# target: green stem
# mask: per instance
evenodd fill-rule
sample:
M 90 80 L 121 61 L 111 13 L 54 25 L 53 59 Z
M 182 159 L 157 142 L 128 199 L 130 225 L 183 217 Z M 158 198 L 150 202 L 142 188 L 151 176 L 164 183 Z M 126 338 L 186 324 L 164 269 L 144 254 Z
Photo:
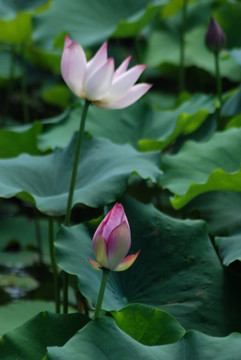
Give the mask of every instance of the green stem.
M 91 102 L 87 100 L 86 99 L 82 114 L 80 123 L 80 127 L 78 133 L 77 141 L 76 146 L 72 171 L 72 173 L 69 191 L 67 206 L 65 220 L 64 222 L 65 226 L 69 226 L 70 224 L 71 211 L 73 198 L 78 167 L 80 155 L 84 133 L 85 124 L 88 108 Z
M 185 60 L 185 35 L 186 29 L 187 9 L 187 0 L 183 0 L 182 15 L 181 31 L 180 50 L 180 61 L 179 84 L 180 92 L 184 91 L 185 85 L 184 76 L 185 78 L 185 68 L 184 64 Z
M 219 57 L 219 53 L 217 52 L 214 53 L 215 61 L 215 69 L 216 75 L 217 91 L 217 95 L 219 99 L 220 103 L 220 107 L 222 103 L 222 87 L 220 74 Z
M 68 283 L 69 285 L 68 273 L 67 273 L 63 271 L 62 278 L 63 276 L 63 313 L 66 314 L 68 313 Z
M 49 219 L 49 243 L 51 262 L 53 274 L 54 284 L 55 305 L 55 307 L 56 313 L 60 313 L 60 296 L 59 287 L 58 270 L 55 256 L 54 243 L 54 227 L 53 220 L 50 216 Z
M 73 165 L 70 185 L 68 198 L 67 205 L 66 214 L 64 223 L 65 227 L 70 225 L 71 213 L 73 198 L 76 180 L 77 174 L 80 155 L 84 134 L 85 124 L 88 110 L 89 106 L 92 103 L 88 100 L 86 100 L 84 106 L 81 118 L 80 125 L 77 137 L 77 141 L 76 145 Z M 63 301 L 64 305 L 63 309 L 64 313 L 68 313 L 68 274 L 64 272 L 63 279 Z
M 43 259 L 42 242 L 41 230 L 39 221 L 37 212 L 36 210 L 34 219 L 35 223 L 35 228 L 36 238 L 38 246 L 39 261 L 41 265 L 42 264 L 44 263 Z
M 97 319 L 99 316 L 103 300 L 105 289 L 109 273 L 109 270 L 105 269 L 102 274 L 102 279 L 100 287 L 98 296 L 95 310 L 94 319 Z
M 23 44 L 21 51 L 22 58 L 21 67 L 21 73 L 22 71 L 21 78 L 21 85 L 22 99 L 23 113 L 24 123 L 28 123 L 29 121 L 29 112 L 28 103 L 27 84 L 26 67 L 24 54 L 25 50 L 24 46 Z

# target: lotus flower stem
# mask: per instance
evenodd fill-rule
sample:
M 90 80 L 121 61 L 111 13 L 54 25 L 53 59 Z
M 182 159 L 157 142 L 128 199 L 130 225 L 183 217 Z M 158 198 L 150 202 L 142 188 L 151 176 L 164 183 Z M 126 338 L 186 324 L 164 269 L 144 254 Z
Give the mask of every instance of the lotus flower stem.
M 216 75 L 217 91 L 217 95 L 219 99 L 220 103 L 220 107 L 222 103 L 222 87 L 220 74 L 219 59 L 219 52 L 215 52 L 214 54 L 215 60 L 215 69 Z
M 74 192 L 77 174 L 80 155 L 83 139 L 86 119 L 89 106 L 91 102 L 88 100 L 86 100 L 84 106 L 82 113 L 79 130 L 78 132 L 75 152 L 73 165 L 70 185 L 68 198 L 67 205 L 65 220 L 64 222 L 65 226 L 69 226 L 70 224 L 71 212 Z M 64 272 L 63 283 L 63 311 L 64 313 L 68 313 L 68 274 Z
M 98 296 L 95 310 L 94 319 L 97 319 L 99 316 L 103 300 L 106 284 L 108 279 L 109 271 L 110 270 L 104 269 L 103 269 L 101 285 L 100 286 L 99 292 Z
M 82 144 L 84 133 L 85 123 L 88 109 L 91 102 L 87 100 L 86 99 L 82 113 L 80 124 L 80 128 L 79 128 L 76 146 L 72 171 L 71 179 L 68 198 L 65 220 L 64 225 L 69 226 L 70 225 L 70 221 L 72 204 L 75 185 L 77 174 L 78 166 Z
M 50 216 L 49 219 L 49 244 L 51 261 L 52 271 L 53 271 L 54 285 L 55 305 L 55 309 L 56 313 L 60 313 L 60 294 L 59 289 L 58 272 L 56 260 L 55 256 L 54 245 L 54 227 L 53 220 Z
M 42 264 L 44 263 L 43 258 L 43 252 L 42 239 L 40 225 L 37 212 L 36 210 L 34 219 L 35 225 L 35 229 L 36 237 L 38 248 L 39 260 L 40 264 Z
M 185 60 L 185 36 L 186 28 L 187 8 L 187 0 L 183 0 L 182 15 L 181 32 L 180 51 L 180 60 L 179 85 L 181 93 L 183 90 L 184 92 L 185 84 L 184 78 L 185 76 L 185 68 L 184 64 Z

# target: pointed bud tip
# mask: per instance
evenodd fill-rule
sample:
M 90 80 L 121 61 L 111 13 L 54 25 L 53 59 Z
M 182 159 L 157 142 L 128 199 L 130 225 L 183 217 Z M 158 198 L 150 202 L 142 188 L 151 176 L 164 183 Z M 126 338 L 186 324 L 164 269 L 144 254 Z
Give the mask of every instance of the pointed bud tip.
M 65 35 L 65 40 L 64 47 L 67 47 L 72 44 L 73 41 L 71 39 L 66 33 Z

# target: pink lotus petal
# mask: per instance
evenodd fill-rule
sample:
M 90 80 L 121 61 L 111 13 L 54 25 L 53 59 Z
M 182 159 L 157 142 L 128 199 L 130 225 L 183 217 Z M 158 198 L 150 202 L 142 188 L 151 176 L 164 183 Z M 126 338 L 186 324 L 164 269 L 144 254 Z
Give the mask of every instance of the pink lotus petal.
M 105 42 L 100 48 L 95 55 L 87 64 L 87 69 L 85 81 L 85 85 L 86 85 L 88 81 L 95 71 L 103 65 L 107 60 L 107 42 Z
M 93 247 L 95 247 L 95 242 L 98 235 L 100 235 L 105 239 L 106 243 L 109 237 L 109 236 L 113 229 L 125 221 L 130 231 L 130 229 L 127 218 L 124 211 L 122 204 L 116 203 L 115 205 L 109 212 L 101 222 L 96 230 L 94 235 L 93 238 Z
M 126 222 L 123 222 L 123 223 L 117 226 L 111 233 L 108 240 L 107 249 L 108 265 L 108 269 L 112 270 L 116 268 L 118 265 L 124 258 L 128 252 L 130 248 L 131 242 L 131 238 L 129 229 Z
M 100 269 L 101 271 L 101 266 L 95 261 L 88 258 L 88 260 L 90 264 L 94 269 L 99 271 Z
M 85 54 L 81 46 L 77 43 L 73 42 L 68 38 L 66 38 L 66 45 L 63 52 L 61 62 L 61 72 L 64 80 L 68 86 L 77 97 L 82 97 L 83 82 L 86 71 L 86 59 Z
M 125 72 L 121 75 L 113 80 L 111 87 L 107 94 L 101 99 L 101 102 L 105 102 L 110 103 L 115 101 L 118 99 L 122 98 L 125 94 L 135 83 L 142 73 L 146 67 L 146 65 L 138 65 L 134 67 L 133 67 L 129 70 Z
M 129 63 L 131 59 L 131 56 L 130 56 L 128 57 L 127 57 L 115 71 L 114 74 L 114 79 L 121 75 L 125 72 L 128 67 Z
M 127 93 L 121 98 L 117 100 L 112 103 L 98 103 L 98 106 L 103 108 L 114 109 L 121 109 L 129 106 L 135 102 L 149 90 L 152 86 L 152 85 L 144 83 L 140 83 L 140 84 L 135 85 L 129 89 Z
M 95 245 L 94 251 L 97 262 L 103 267 L 108 268 L 108 267 L 107 248 L 106 243 L 102 236 L 99 235 L 96 240 Z
M 124 211 L 122 204 L 116 203 L 114 207 L 112 208 L 99 225 L 93 237 L 93 247 L 95 247 L 95 242 L 98 235 L 100 235 L 105 239 L 106 243 L 109 237 L 109 236 L 113 229 L 125 221 L 128 227 L 128 228 L 130 232 L 130 229 L 127 218 Z
M 95 71 L 89 79 L 85 86 L 85 90 L 86 98 L 93 101 L 98 100 L 104 96 L 109 89 L 111 85 L 113 77 L 114 69 L 114 62 L 113 58 L 109 58 L 97 71 Z
M 121 263 L 113 270 L 115 271 L 122 271 L 126 270 L 133 264 L 140 252 L 139 250 L 136 254 L 130 255 L 123 259 Z
M 64 48 L 65 48 L 71 45 L 73 41 L 72 41 L 68 35 L 65 35 L 65 39 Z
M 66 34 L 64 48 L 61 61 L 61 69 L 62 75 L 67 85 L 77 97 L 86 99 L 98 106 L 103 108 L 116 109 L 124 108 L 132 104 L 136 101 L 150 89 L 151 85 L 147 84 L 142 84 L 134 85 L 140 75 L 145 68 L 145 65 L 139 65 L 127 70 L 131 57 L 127 57 L 114 72 L 114 61 L 112 58 L 108 59 L 107 54 L 107 41 L 103 44 L 92 59 L 87 64 L 84 52 L 81 46 L 72 40 Z

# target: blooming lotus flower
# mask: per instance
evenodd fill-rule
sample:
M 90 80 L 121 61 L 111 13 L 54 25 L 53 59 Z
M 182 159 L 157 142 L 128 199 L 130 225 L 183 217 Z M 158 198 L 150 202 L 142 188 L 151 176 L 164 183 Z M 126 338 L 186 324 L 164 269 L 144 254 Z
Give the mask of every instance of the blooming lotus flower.
M 211 18 L 208 27 L 205 37 L 205 42 L 208 49 L 215 53 L 217 53 L 224 47 L 226 40 L 225 34 L 223 32 L 221 28 L 217 22 L 212 16 Z
M 139 253 L 139 251 L 135 254 L 125 257 L 130 249 L 131 241 L 130 227 L 122 205 L 117 203 L 102 221 L 98 227 L 93 237 L 93 248 L 97 262 L 90 259 L 88 260 L 94 269 L 98 270 L 105 269 L 113 271 L 122 271 L 128 269 L 135 261 Z
M 73 42 L 66 34 L 64 48 L 61 61 L 61 72 L 64 80 L 73 93 L 79 98 L 84 98 L 92 102 L 96 105 L 103 108 L 116 109 L 124 108 L 134 103 L 150 89 L 151 84 L 142 83 L 134 85 L 139 77 L 146 67 L 146 65 L 137 65 L 127 70 L 131 57 L 126 58 L 119 67 L 114 71 L 114 58 L 107 58 L 107 42 L 104 43 L 91 60 L 87 62 L 85 54 L 82 48 L 78 43 Z

